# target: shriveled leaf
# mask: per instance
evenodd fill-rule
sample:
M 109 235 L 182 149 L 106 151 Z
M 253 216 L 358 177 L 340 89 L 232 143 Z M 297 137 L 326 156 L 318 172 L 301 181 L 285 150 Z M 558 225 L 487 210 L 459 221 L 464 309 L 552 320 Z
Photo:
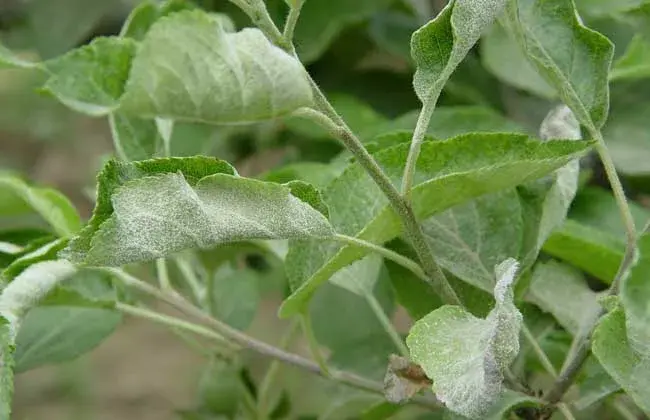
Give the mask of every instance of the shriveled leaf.
M 518 266 L 516 260 L 508 259 L 495 267 L 497 281 L 494 292 L 496 302 L 495 307 L 488 315 L 486 319 L 477 318 L 460 307 L 447 305 L 440 307 L 414 324 L 407 339 L 407 344 L 411 352 L 411 359 L 422 367 L 433 383 L 433 390 L 437 398 L 453 412 L 472 418 L 483 418 L 503 392 L 503 373 L 514 359 L 519 351 L 519 336 L 522 320 L 522 316 L 514 304 L 512 288 Z
M 592 352 L 607 372 L 626 392 L 646 414 L 650 414 L 650 359 L 647 354 L 639 354 L 632 349 L 626 330 L 626 323 L 625 314 L 622 309 L 617 309 L 603 317 L 594 332 L 592 340 Z
M 581 272 L 569 266 L 551 260 L 547 262 L 540 262 L 535 266 L 528 291 L 527 299 L 545 311 L 553 315 L 559 323 L 568 331 L 573 334 L 577 334 L 580 330 L 599 308 L 598 294 L 589 288 Z
M 125 160 L 142 160 L 154 157 L 163 149 L 163 140 L 156 125 L 155 121 L 126 116 L 118 112 L 114 112 L 109 117 L 109 121 L 114 145 L 118 156 Z
M 99 38 L 93 40 L 91 44 L 72 51 L 61 57 L 44 63 L 51 76 L 42 88 L 54 96 L 65 105 L 76 111 L 93 116 L 105 115 L 117 108 L 128 77 L 132 59 L 136 51 L 136 44 L 132 40 L 114 37 Z
M 485 29 L 490 26 L 506 5 L 506 0 L 482 0 L 478 1 L 462 0 L 456 0 L 450 2 L 436 17 L 414 33 L 411 40 L 411 53 L 417 67 L 413 82 L 415 91 L 419 99 L 424 103 L 435 102 L 444 85 L 454 71 L 480 37 Z
M 4 317 L 0 316 L 0 418 L 9 419 L 11 416 L 14 387 L 13 381 L 14 377 L 14 368 L 15 364 L 13 355 L 15 347 L 14 340 L 9 322 Z
M 623 80 L 628 80 L 641 79 L 650 77 L 650 41 L 643 36 L 637 35 L 633 39 L 628 46 L 623 56 L 618 59 L 615 63 L 610 74 L 610 80 L 614 81 Z
M 554 98 L 556 95 L 555 90 L 537 73 L 519 47 L 516 40 L 508 34 L 505 28 L 501 25 L 493 25 L 490 31 L 481 39 L 481 57 L 483 65 L 495 76 L 502 82 L 542 97 L 547 98 Z
M 226 32 L 221 21 L 217 18 L 204 12 L 196 10 L 179 12 L 162 18 L 154 24 L 146 35 L 133 62 L 121 107 L 123 111 L 146 118 L 162 117 L 180 121 L 201 122 L 217 124 L 242 123 L 275 118 L 289 113 L 312 102 L 311 89 L 301 65 L 297 60 L 269 42 L 260 30 L 249 28 L 233 33 Z
M 255 271 L 250 269 L 238 270 L 234 270 L 226 266 L 216 271 L 212 279 L 211 290 L 211 299 L 210 306 L 215 317 L 224 322 L 237 329 L 244 330 L 248 328 L 253 320 L 257 311 L 261 297 L 258 283 L 259 279 Z
M 392 403 L 402 403 L 407 401 L 421 390 L 432 385 L 431 381 L 426 375 L 420 366 L 410 362 L 407 358 L 391 355 L 386 374 L 384 378 L 384 394 L 387 400 Z
M 110 194 L 110 213 L 101 215 L 106 219 L 95 231 L 92 219 L 89 227 L 80 235 L 72 240 L 65 254 L 76 262 L 92 265 L 107 265 L 118 266 L 132 262 L 153 260 L 187 248 L 207 248 L 221 243 L 252 239 L 281 239 L 330 236 L 332 229 L 325 217 L 299 197 L 293 196 L 290 187 L 217 172 L 197 179 L 180 172 L 168 172 L 149 175 L 126 182 Z M 139 162 L 145 165 L 154 161 Z M 170 161 L 162 159 L 162 165 Z
M 386 8 L 391 0 L 359 0 L 352 2 L 345 0 L 310 0 L 305 2 L 296 26 L 294 37 L 298 54 L 303 62 L 312 62 L 323 54 L 332 41 L 348 26 L 356 24 L 366 19 L 376 12 Z
M 423 144 L 412 194 L 413 205 L 416 216 L 421 220 L 469 199 L 538 178 L 578 157 L 589 143 L 578 141 L 551 141 L 544 143 L 527 140 L 525 136 L 510 134 L 482 134 L 476 133 L 458 137 L 445 141 L 428 141 Z M 324 201 L 328 206 L 332 225 L 338 233 L 355 236 L 374 243 L 384 243 L 400 234 L 401 224 L 382 193 L 361 167 L 354 163 L 323 192 Z M 303 309 L 316 288 L 337 271 L 367 254 L 366 250 L 322 242 L 296 241 L 291 245 L 287 259 L 287 275 L 294 293 L 282 304 L 281 316 L 289 316 Z M 395 134 L 397 146 L 381 150 L 374 156 L 390 178 L 398 185 L 401 178 L 409 144 L 399 141 L 410 137 L 409 133 Z M 358 192 L 351 196 L 348 191 Z
M 613 54 L 613 44 L 601 34 L 585 27 L 580 21 L 572 2 L 561 0 L 518 0 L 509 2 L 507 10 L 507 20 L 511 29 L 516 36 L 528 59 L 542 77 L 555 88 L 560 98 L 573 112 L 580 123 L 592 130 L 598 130 L 603 126 L 607 118 L 609 104 L 608 73 Z
M 5 216 L 21 215 L 28 213 L 36 213 L 49 224 L 54 232 L 61 236 L 68 236 L 77 232 L 81 227 L 81 220 L 76 210 L 66 197 L 54 189 L 38 187 L 32 187 L 20 179 L 10 175 L 0 174 L 0 215 Z

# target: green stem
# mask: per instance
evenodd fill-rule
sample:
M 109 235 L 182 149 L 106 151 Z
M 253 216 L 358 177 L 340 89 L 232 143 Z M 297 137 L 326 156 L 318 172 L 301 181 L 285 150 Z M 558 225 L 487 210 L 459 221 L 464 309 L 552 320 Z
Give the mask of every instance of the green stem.
M 154 297 L 168 304 L 189 316 L 197 318 L 213 329 L 220 337 L 222 336 L 236 345 L 252 350 L 262 355 L 330 379 L 345 385 L 383 396 L 383 384 L 357 375 L 349 372 L 338 370 L 330 370 L 326 372 L 316 363 L 296 354 L 290 353 L 249 336 L 210 316 L 184 299 L 180 295 L 173 293 L 166 293 L 135 277 L 120 269 L 112 268 L 104 268 L 103 270 L 112 274 L 122 281 L 126 285 Z M 416 404 L 431 409 L 438 409 L 442 406 L 438 401 L 429 397 L 417 396 L 410 401 Z
M 339 234 L 335 234 L 334 239 L 349 245 L 368 249 L 404 267 L 421 279 L 428 281 L 428 279 L 421 266 L 413 260 L 389 249 L 355 237 Z
M 170 281 L 168 272 L 166 262 L 164 258 L 159 258 L 155 260 L 156 269 L 156 273 L 159 284 L 161 289 L 165 291 L 172 291 L 173 289 Z
M 273 360 L 259 386 L 257 410 L 260 419 L 267 419 L 271 401 L 271 394 L 274 383 L 282 366 L 282 364 L 277 360 Z M 297 331 L 298 331 L 300 324 L 294 320 L 291 324 L 281 340 L 280 348 L 287 350 L 294 338 Z
M 427 281 L 446 303 L 463 306 L 461 302 L 441 269 L 433 258 L 431 250 L 425 238 L 420 225 L 416 219 L 412 209 L 360 141 L 347 127 L 338 124 L 325 114 L 310 108 L 302 108 L 295 112 L 295 115 L 310 119 L 320 125 L 337 138 L 341 139 L 344 144 L 352 153 L 360 164 L 372 178 L 389 200 L 391 206 L 401 219 L 404 230 L 411 243 L 426 274 Z
M 627 240 L 625 253 L 622 261 L 607 293 L 611 296 L 617 295 L 622 284 L 628 276 L 637 258 L 637 236 L 635 223 L 613 161 L 600 131 L 592 127 L 588 129 L 590 134 L 597 142 L 595 147 L 601 159 L 623 221 Z M 555 404 L 560 401 L 573 382 L 590 353 L 590 344 L 591 336 L 600 318 L 607 312 L 600 307 L 591 317 L 589 321 L 574 338 L 569 353 L 557 378 L 551 389 L 544 395 L 544 399 L 550 404 Z
M 410 353 L 402 338 L 395 328 L 390 319 L 388 318 L 381 305 L 373 294 L 367 293 L 365 297 L 372 310 L 376 317 L 382 325 L 384 329 L 391 339 L 403 357 L 409 358 Z
M 289 12 L 285 25 L 283 32 L 283 38 L 287 44 L 291 44 L 293 40 L 294 30 L 300 14 L 303 5 L 305 0 L 293 0 L 293 3 Z
M 422 107 L 414 130 L 402 180 L 402 194 L 408 199 L 413 184 L 413 180 L 420 151 L 429 126 L 432 115 L 436 105 L 437 98 L 441 92 L 439 90 L 435 100 L 430 100 L 425 102 Z
M 222 336 L 207 328 L 178 318 L 173 317 L 143 308 L 134 306 L 120 302 L 117 302 L 115 306 L 117 310 L 129 315 L 141 318 L 176 329 L 192 332 L 196 334 L 213 340 L 217 342 L 222 346 L 231 350 L 237 349 Z
M 176 265 L 190 288 L 195 299 L 198 304 L 206 309 L 211 310 L 210 305 L 211 300 L 205 286 L 202 285 L 193 268 L 184 256 L 179 256 L 174 259 Z
M 307 340 L 311 355 L 316 362 L 325 377 L 330 377 L 331 375 L 329 368 L 323 355 L 320 349 L 320 346 L 314 333 L 310 318 L 308 313 L 300 313 L 300 325 Z

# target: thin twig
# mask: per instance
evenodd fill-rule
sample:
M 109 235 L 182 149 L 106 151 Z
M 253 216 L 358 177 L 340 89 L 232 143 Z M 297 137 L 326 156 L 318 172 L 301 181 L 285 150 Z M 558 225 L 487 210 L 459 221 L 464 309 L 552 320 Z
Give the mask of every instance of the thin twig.
M 404 230 L 412 245 L 422 265 L 427 281 L 447 304 L 463 305 L 441 269 L 433 258 L 431 249 L 426 241 L 420 225 L 416 219 L 412 209 L 406 202 L 399 192 L 378 164 L 365 148 L 359 139 L 345 126 L 339 125 L 328 116 L 321 112 L 310 108 L 301 108 L 293 114 L 310 119 L 320 125 L 333 135 L 341 140 L 357 159 L 360 164 L 379 187 L 389 200 L 391 206 L 401 219 Z
M 293 40 L 294 31 L 303 5 L 306 0 L 293 0 L 292 5 L 288 14 L 283 32 L 283 38 L 287 44 L 291 44 Z
M 326 376 L 317 363 L 298 355 L 283 350 L 249 336 L 208 315 L 187 301 L 179 295 L 165 293 L 151 285 L 138 279 L 122 270 L 114 268 L 103 269 L 113 274 L 126 285 L 152 296 L 174 307 L 185 314 L 196 318 L 215 330 L 219 334 L 236 345 L 249 349 L 263 355 L 280 361 L 349 386 L 377 394 L 383 395 L 383 384 L 357 375 L 349 372 L 338 370 L 330 370 L 330 375 Z M 438 409 L 442 406 L 438 401 L 429 397 L 418 396 L 410 400 L 416 404 L 431 409 Z
M 167 267 L 166 262 L 164 258 L 159 258 L 155 260 L 156 270 L 156 275 L 161 289 L 165 291 L 172 291 L 173 289 L 170 280 Z
M 364 240 L 358 238 L 340 234 L 335 234 L 334 239 L 352 246 L 356 246 L 361 248 L 365 248 L 383 256 L 384 257 L 398 264 L 407 269 L 421 279 L 428 281 L 428 279 L 421 266 L 416 262 L 411 259 L 389 249 Z
M 373 294 L 369 293 L 365 295 L 365 297 L 373 312 L 378 320 L 382 325 L 384 329 L 402 356 L 406 358 L 409 358 L 410 353 L 403 339 L 397 331 L 389 318 L 388 318 L 381 305 Z

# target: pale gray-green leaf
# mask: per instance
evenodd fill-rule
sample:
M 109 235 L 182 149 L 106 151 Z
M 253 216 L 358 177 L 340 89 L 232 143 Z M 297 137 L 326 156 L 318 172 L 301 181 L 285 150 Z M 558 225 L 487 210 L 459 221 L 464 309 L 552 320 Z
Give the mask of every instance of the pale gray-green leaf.
M 514 305 L 512 288 L 518 266 L 516 260 L 508 259 L 495 267 L 497 282 L 494 289 L 495 307 L 488 315 L 486 319 L 477 318 L 460 307 L 447 305 L 437 309 L 414 324 L 407 339 L 407 344 L 411 352 L 411 359 L 422 367 L 433 383 L 433 390 L 438 398 L 453 412 L 472 418 L 483 418 L 503 392 L 503 373 L 518 354 L 519 348 L 519 335 L 523 317 Z
M 485 29 L 490 26 L 506 5 L 506 0 L 456 0 L 451 2 L 440 12 L 437 17 L 413 33 L 411 41 L 411 52 L 417 68 L 413 81 L 415 92 L 423 103 L 436 100 L 445 83 L 459 64 L 478 40 Z
M 65 105 L 76 111 L 93 116 L 105 115 L 117 108 L 128 77 L 132 59 L 136 51 L 136 43 L 129 39 L 112 37 L 94 39 L 91 44 L 72 51 L 63 56 L 45 63 L 50 76 L 43 88 L 54 96 Z
M 117 266 L 132 262 L 151 260 L 188 248 L 206 248 L 220 243 L 250 239 L 280 239 L 330 236 L 333 230 L 322 214 L 290 193 L 289 187 L 225 174 L 216 174 L 202 178 L 192 187 L 181 173 L 167 173 L 133 180 L 120 187 L 111 198 L 114 213 L 99 229 L 92 239 L 91 247 L 86 254 L 69 256 L 90 265 L 110 265 Z
M 380 271 L 383 265 L 383 258 L 375 254 L 371 254 L 339 271 L 331 277 L 329 281 L 347 290 L 360 296 L 365 296 L 372 293 L 379 276 Z
M 600 129 L 604 124 L 607 118 L 609 102 L 608 79 L 609 69 L 613 54 L 613 45 L 606 37 L 584 26 L 581 22 L 572 2 L 561 0 L 510 0 L 507 10 L 508 22 L 529 60 L 545 80 L 554 87 L 564 103 L 571 108 L 580 123 L 595 130 Z
M 0 174 L 0 214 L 7 215 L 35 212 L 50 224 L 54 232 L 61 236 L 68 236 L 78 231 L 81 227 L 80 217 L 74 207 L 65 196 L 53 189 L 30 186 L 19 178 L 6 174 Z
M 553 315 L 560 325 L 574 335 L 578 333 L 581 327 L 585 325 L 599 308 L 598 294 L 589 288 L 582 273 L 573 267 L 552 260 L 547 262 L 538 262 L 534 269 L 528 291 L 527 299 L 545 311 Z
M 122 111 L 149 118 L 162 117 L 176 120 L 222 124 L 251 122 L 278 117 L 312 103 L 311 89 L 301 65 L 296 59 L 270 43 L 260 30 L 249 28 L 233 33 L 226 32 L 219 19 L 204 12 L 196 10 L 175 13 L 156 22 L 146 35 L 133 62 L 122 103 Z
M 626 316 L 622 309 L 617 309 L 603 317 L 594 331 L 592 341 L 592 352 L 607 372 L 626 392 L 646 414 L 650 414 L 650 359 L 647 354 L 640 354 L 632 349 L 626 331 Z

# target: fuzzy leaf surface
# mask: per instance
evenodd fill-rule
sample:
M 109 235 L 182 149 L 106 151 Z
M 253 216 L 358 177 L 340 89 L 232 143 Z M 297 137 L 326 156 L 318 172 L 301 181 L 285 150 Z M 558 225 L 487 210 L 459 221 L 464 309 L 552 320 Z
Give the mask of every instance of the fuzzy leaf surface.
M 105 115 L 117 108 L 128 77 L 132 59 L 136 51 L 136 43 L 129 39 L 113 37 L 99 38 L 95 39 L 88 45 L 72 51 L 59 58 L 54 59 L 45 63 L 45 67 L 51 75 L 43 87 L 45 91 L 50 93 L 65 105 L 78 112 L 94 116 Z
M 497 280 L 494 292 L 496 304 L 486 319 L 477 318 L 459 306 L 446 305 L 435 310 L 414 324 L 407 338 L 407 344 L 411 353 L 411 359 L 422 367 L 427 375 L 433 382 L 433 390 L 439 400 L 445 404 L 447 408 L 456 413 L 471 418 L 483 418 L 495 402 L 501 397 L 503 390 L 503 373 L 518 354 L 519 350 L 519 335 L 522 322 L 522 315 L 514 305 L 512 287 L 519 264 L 513 259 L 507 259 L 495 268 Z
M 442 88 L 453 72 L 480 37 L 485 29 L 490 26 L 506 5 L 506 0 L 456 0 L 450 2 L 435 18 L 413 33 L 411 40 L 411 54 L 416 64 L 417 69 L 413 80 L 414 89 L 419 99 L 424 103 L 436 100 Z
M 181 121 L 226 124 L 251 122 L 279 117 L 312 103 L 312 92 L 301 65 L 297 60 L 269 42 L 260 30 L 249 28 L 233 33 L 226 32 L 220 19 L 198 10 L 178 12 L 157 21 L 146 35 L 133 62 L 129 79 L 126 85 L 121 107 L 124 112 L 148 118 L 161 117 Z

